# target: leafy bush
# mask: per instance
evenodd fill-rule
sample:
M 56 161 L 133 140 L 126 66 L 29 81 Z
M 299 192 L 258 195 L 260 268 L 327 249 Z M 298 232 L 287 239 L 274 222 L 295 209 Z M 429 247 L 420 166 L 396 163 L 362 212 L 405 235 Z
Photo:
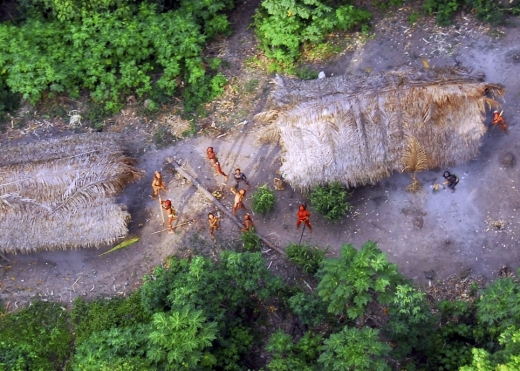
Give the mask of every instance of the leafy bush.
M 267 269 L 260 253 L 239 253 L 224 251 L 217 263 L 202 257 L 195 257 L 190 260 L 171 258 L 168 269 L 161 267 L 155 268 L 153 276 L 147 276 L 141 290 L 142 306 L 151 313 L 174 311 L 179 311 L 188 304 L 195 310 L 199 310 L 208 321 L 216 323 L 217 335 L 212 344 L 212 353 L 218 365 L 227 365 L 225 369 L 240 369 L 238 365 L 244 355 L 248 354 L 253 343 L 253 337 L 251 329 L 256 323 L 259 314 L 258 307 L 260 303 L 278 292 L 282 286 L 280 279 L 274 277 Z
M 310 200 L 312 209 L 322 215 L 327 219 L 333 222 L 339 221 L 350 209 L 351 207 L 347 200 L 348 200 L 350 196 L 339 182 L 333 182 L 323 186 L 318 186 L 313 189 L 310 194 Z
M 318 247 L 313 247 L 306 245 L 302 245 L 291 243 L 286 247 L 285 251 L 289 260 L 302 268 L 304 272 L 310 275 L 315 275 L 321 266 L 327 250 L 323 250 Z
M 292 337 L 279 330 L 270 337 L 268 346 L 265 349 L 272 354 L 272 358 L 266 369 L 273 371 L 286 371 L 290 370 L 313 371 L 317 369 L 313 365 L 319 354 L 318 351 L 322 342 L 322 336 L 319 334 L 315 334 L 308 332 L 295 344 Z
M 371 328 L 364 327 L 360 329 L 352 328 L 345 326 L 341 332 L 331 335 L 330 338 L 324 341 L 324 350 L 317 361 L 323 364 L 325 369 L 329 370 L 384 371 L 391 371 L 392 369 L 386 362 L 384 358 L 388 355 L 391 349 L 389 345 L 379 339 L 379 331 Z
M 302 43 L 317 43 L 323 41 L 326 34 L 333 30 L 338 29 L 346 30 L 369 21 L 371 17 L 370 13 L 350 5 L 341 6 L 336 9 L 319 0 L 264 0 L 254 16 L 255 29 L 260 41 L 260 47 L 265 53 L 267 57 L 275 60 L 277 64 L 273 69 L 283 70 L 292 68 L 294 63 L 300 56 Z
M 504 9 L 495 1 L 493 0 L 427 0 L 423 3 L 423 7 L 428 14 L 436 14 L 436 20 L 439 25 L 449 25 L 456 12 L 461 9 L 465 9 L 470 12 L 474 13 L 479 20 L 496 25 L 502 22 Z
M 486 287 L 481 296 L 480 300 L 477 304 L 477 315 L 480 324 L 485 327 L 494 339 L 508 327 L 513 326 L 520 328 L 520 287 L 513 278 L 508 277 L 497 280 Z
M 323 300 L 317 295 L 315 293 L 307 294 L 301 292 L 289 298 L 289 307 L 298 317 L 303 324 L 307 326 L 318 326 L 323 323 L 327 323 L 328 321 L 327 306 Z
M 274 207 L 275 202 L 275 198 L 274 191 L 269 188 L 267 184 L 260 187 L 253 193 L 252 198 L 252 209 L 255 213 L 266 214 L 270 212 Z
M 255 234 L 254 226 L 250 231 L 246 231 L 242 232 L 241 237 L 243 245 L 246 251 L 252 252 L 259 251 L 260 249 L 260 239 L 256 233 Z
M 138 6 L 122 6 L 113 11 L 94 11 L 72 12 L 76 15 L 66 22 L 45 19 L 35 14 L 20 25 L 0 24 L 0 71 L 6 71 L 6 83 L 11 91 L 34 103 L 40 99 L 44 92 L 65 93 L 76 98 L 83 89 L 89 90 L 92 101 L 102 103 L 111 113 L 119 110 L 126 95 L 133 93 L 139 96 L 156 95 L 155 90 L 169 96 L 182 91 L 187 100 L 187 109 L 193 109 L 196 105 L 212 99 L 221 93 L 226 80 L 224 76 L 215 72 L 219 62 L 202 60 L 201 53 L 205 43 L 217 34 L 229 32 L 229 22 L 221 12 L 233 6 L 232 0 L 195 0 L 190 2 L 184 2 L 175 10 L 159 13 L 156 6 L 143 2 Z M 120 3 L 109 0 L 107 7 Z M 73 2 L 73 8 L 84 2 Z
M 368 304 L 373 301 L 383 305 L 388 304 L 392 301 L 396 285 L 402 282 L 402 277 L 398 274 L 396 265 L 389 262 L 386 257 L 378 248 L 376 243 L 369 241 L 363 245 L 359 251 L 352 245 L 343 245 L 339 258 L 331 258 L 323 260 L 323 265 L 318 274 L 321 279 L 318 285 L 318 293 L 328 305 L 328 312 L 336 315 L 345 314 L 349 319 L 354 320 L 364 315 Z
M 449 25 L 454 15 L 459 8 L 463 0 L 426 0 L 423 5 L 423 7 L 428 14 L 436 14 L 436 20 L 439 25 Z
M 0 317 L 0 370 L 53 370 L 62 369 L 66 361 L 71 355 L 73 350 L 70 346 L 73 339 L 68 327 L 68 313 L 62 309 L 58 303 L 34 302 L 31 306 L 15 313 Z
M 318 78 L 319 74 L 320 73 L 311 68 L 307 66 L 301 66 L 303 67 L 296 68 L 295 72 L 296 76 L 300 79 L 306 80 L 310 80 Z
M 390 337 L 396 345 L 392 352 L 400 359 L 403 360 L 414 350 L 420 349 L 424 351 L 431 337 L 437 318 L 432 315 L 429 303 L 425 298 L 426 294 L 406 284 L 396 286 L 395 291 L 395 295 L 390 304 L 389 313 L 390 317 L 386 328 Z

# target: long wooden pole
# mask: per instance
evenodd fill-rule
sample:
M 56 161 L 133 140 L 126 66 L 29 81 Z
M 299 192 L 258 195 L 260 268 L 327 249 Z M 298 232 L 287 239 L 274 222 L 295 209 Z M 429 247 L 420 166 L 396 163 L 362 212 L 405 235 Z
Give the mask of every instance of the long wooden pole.
M 165 222 L 163 210 L 162 204 L 162 200 L 160 194 L 160 189 L 158 193 L 159 204 L 162 220 L 162 224 L 164 227 Z
M 244 227 L 235 215 L 234 215 L 221 204 L 209 191 L 205 189 L 203 185 L 173 161 L 172 164 L 177 172 L 179 173 L 187 179 L 202 192 L 203 195 L 207 198 L 214 204 L 232 221 L 240 228 Z M 286 256 L 284 250 L 276 246 L 262 236 L 257 234 L 261 241 L 267 245 L 267 246 L 281 254 L 282 256 Z

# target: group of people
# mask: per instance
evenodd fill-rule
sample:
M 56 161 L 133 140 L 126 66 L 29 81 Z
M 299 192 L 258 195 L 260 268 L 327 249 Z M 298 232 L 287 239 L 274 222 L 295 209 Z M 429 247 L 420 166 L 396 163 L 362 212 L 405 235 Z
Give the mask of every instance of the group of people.
M 167 192 L 166 184 L 163 179 L 160 171 L 155 171 L 152 183 L 153 194 L 152 199 L 159 197 L 162 209 L 165 209 L 168 219 L 168 227 L 169 233 L 174 233 L 174 228 L 173 223 L 177 216 L 176 211 L 169 199 L 163 201 L 160 198 L 160 192 L 163 191 Z M 234 170 L 233 178 L 236 184 L 229 189 L 234 195 L 234 200 L 232 210 L 233 215 L 237 216 L 237 211 L 241 209 L 245 210 L 244 199 L 247 193 L 246 189 L 239 189 L 241 182 L 250 189 L 250 184 L 246 176 L 239 167 Z M 220 175 L 224 177 L 226 184 L 228 180 L 228 175 L 223 171 L 215 153 L 213 147 L 208 147 L 206 151 L 207 157 L 212 167 L 215 168 L 215 176 Z M 296 228 L 298 229 L 303 222 L 312 234 L 312 227 L 310 223 L 310 213 L 304 205 L 300 205 L 297 214 L 297 219 Z M 208 213 L 208 219 L 210 236 L 214 238 L 214 232 L 220 229 L 220 217 L 212 213 Z M 242 232 L 254 231 L 254 225 L 250 214 L 245 213 L 244 217 Z

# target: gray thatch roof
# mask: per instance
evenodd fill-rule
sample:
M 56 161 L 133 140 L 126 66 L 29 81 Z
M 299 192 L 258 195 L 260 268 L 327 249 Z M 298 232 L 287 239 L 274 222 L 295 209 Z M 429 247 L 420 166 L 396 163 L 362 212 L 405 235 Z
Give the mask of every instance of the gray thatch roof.
M 382 73 L 332 77 L 308 81 L 297 81 L 276 77 L 277 88 L 272 98 L 273 109 L 254 116 L 256 120 L 270 124 L 263 132 L 263 140 L 279 140 L 283 150 L 281 171 L 287 181 L 294 186 L 305 188 L 337 180 L 350 186 L 373 184 L 397 171 L 403 171 L 406 166 L 404 160 L 409 143 L 415 140 L 426 153 L 428 160 L 428 168 L 442 167 L 467 161 L 477 156 L 482 136 L 486 130 L 484 123 L 486 108 L 500 106 L 494 98 L 505 94 L 502 86 L 483 82 L 484 76 L 482 72 L 461 68 L 425 69 L 413 69 L 408 68 Z
M 115 196 L 129 183 L 142 177 L 142 173 L 134 167 L 135 161 L 124 153 L 122 145 L 117 136 L 99 133 L 95 134 L 69 136 L 64 138 L 42 141 L 35 144 L 27 145 L 0 147 L 0 251 L 12 253 L 87 247 L 113 243 L 121 236 L 125 236 L 128 232 L 127 226 L 130 216 L 124 205 L 115 204 Z

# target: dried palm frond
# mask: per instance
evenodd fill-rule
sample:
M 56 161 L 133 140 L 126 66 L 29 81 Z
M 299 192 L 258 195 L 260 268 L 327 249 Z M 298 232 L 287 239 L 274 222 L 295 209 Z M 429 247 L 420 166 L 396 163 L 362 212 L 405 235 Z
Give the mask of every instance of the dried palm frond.
M 417 173 L 415 172 L 422 171 L 428 169 L 428 157 L 424 149 L 419 142 L 416 137 L 410 137 L 408 139 L 405 151 L 403 154 L 403 165 L 404 163 L 403 171 L 412 172 Z
M 3 161 L 0 166 L 0 229 L 4 232 L 0 241 L 0 251 L 9 252 L 31 252 L 44 249 L 49 250 L 97 246 L 112 243 L 128 232 L 126 225 L 131 217 L 124 206 L 115 203 L 115 196 L 123 190 L 129 183 L 139 179 L 144 175 L 135 166 L 135 161 L 125 154 L 119 137 L 112 135 L 76 135 L 55 140 L 42 141 L 30 146 L 11 146 L 0 149 L 0 157 Z
M 280 113 L 279 110 L 270 110 L 263 112 L 259 113 L 254 116 L 254 120 L 257 122 L 265 123 L 269 123 L 276 119 L 279 113 Z
M 464 162 L 477 156 L 482 137 L 486 130 L 484 123 L 486 110 L 499 104 L 494 98 L 503 96 L 505 90 L 500 85 L 483 82 L 484 76 L 482 72 L 465 68 L 417 69 L 406 68 L 395 71 L 367 74 L 363 73 L 306 81 L 289 80 L 276 76 L 277 89 L 272 96 L 273 108 L 254 117 L 258 122 L 272 122 L 262 136 L 271 140 L 278 139 L 282 147 L 283 166 L 280 170 L 286 180 L 294 186 L 305 188 L 336 180 L 352 186 L 376 183 L 393 172 L 405 170 L 412 172 Z M 416 138 L 415 149 L 409 147 L 409 138 Z M 408 159 L 403 162 L 403 153 Z
M 280 128 L 275 124 L 271 124 L 266 127 L 260 132 L 258 140 L 262 143 L 278 143 L 280 140 L 280 134 L 281 136 Z

